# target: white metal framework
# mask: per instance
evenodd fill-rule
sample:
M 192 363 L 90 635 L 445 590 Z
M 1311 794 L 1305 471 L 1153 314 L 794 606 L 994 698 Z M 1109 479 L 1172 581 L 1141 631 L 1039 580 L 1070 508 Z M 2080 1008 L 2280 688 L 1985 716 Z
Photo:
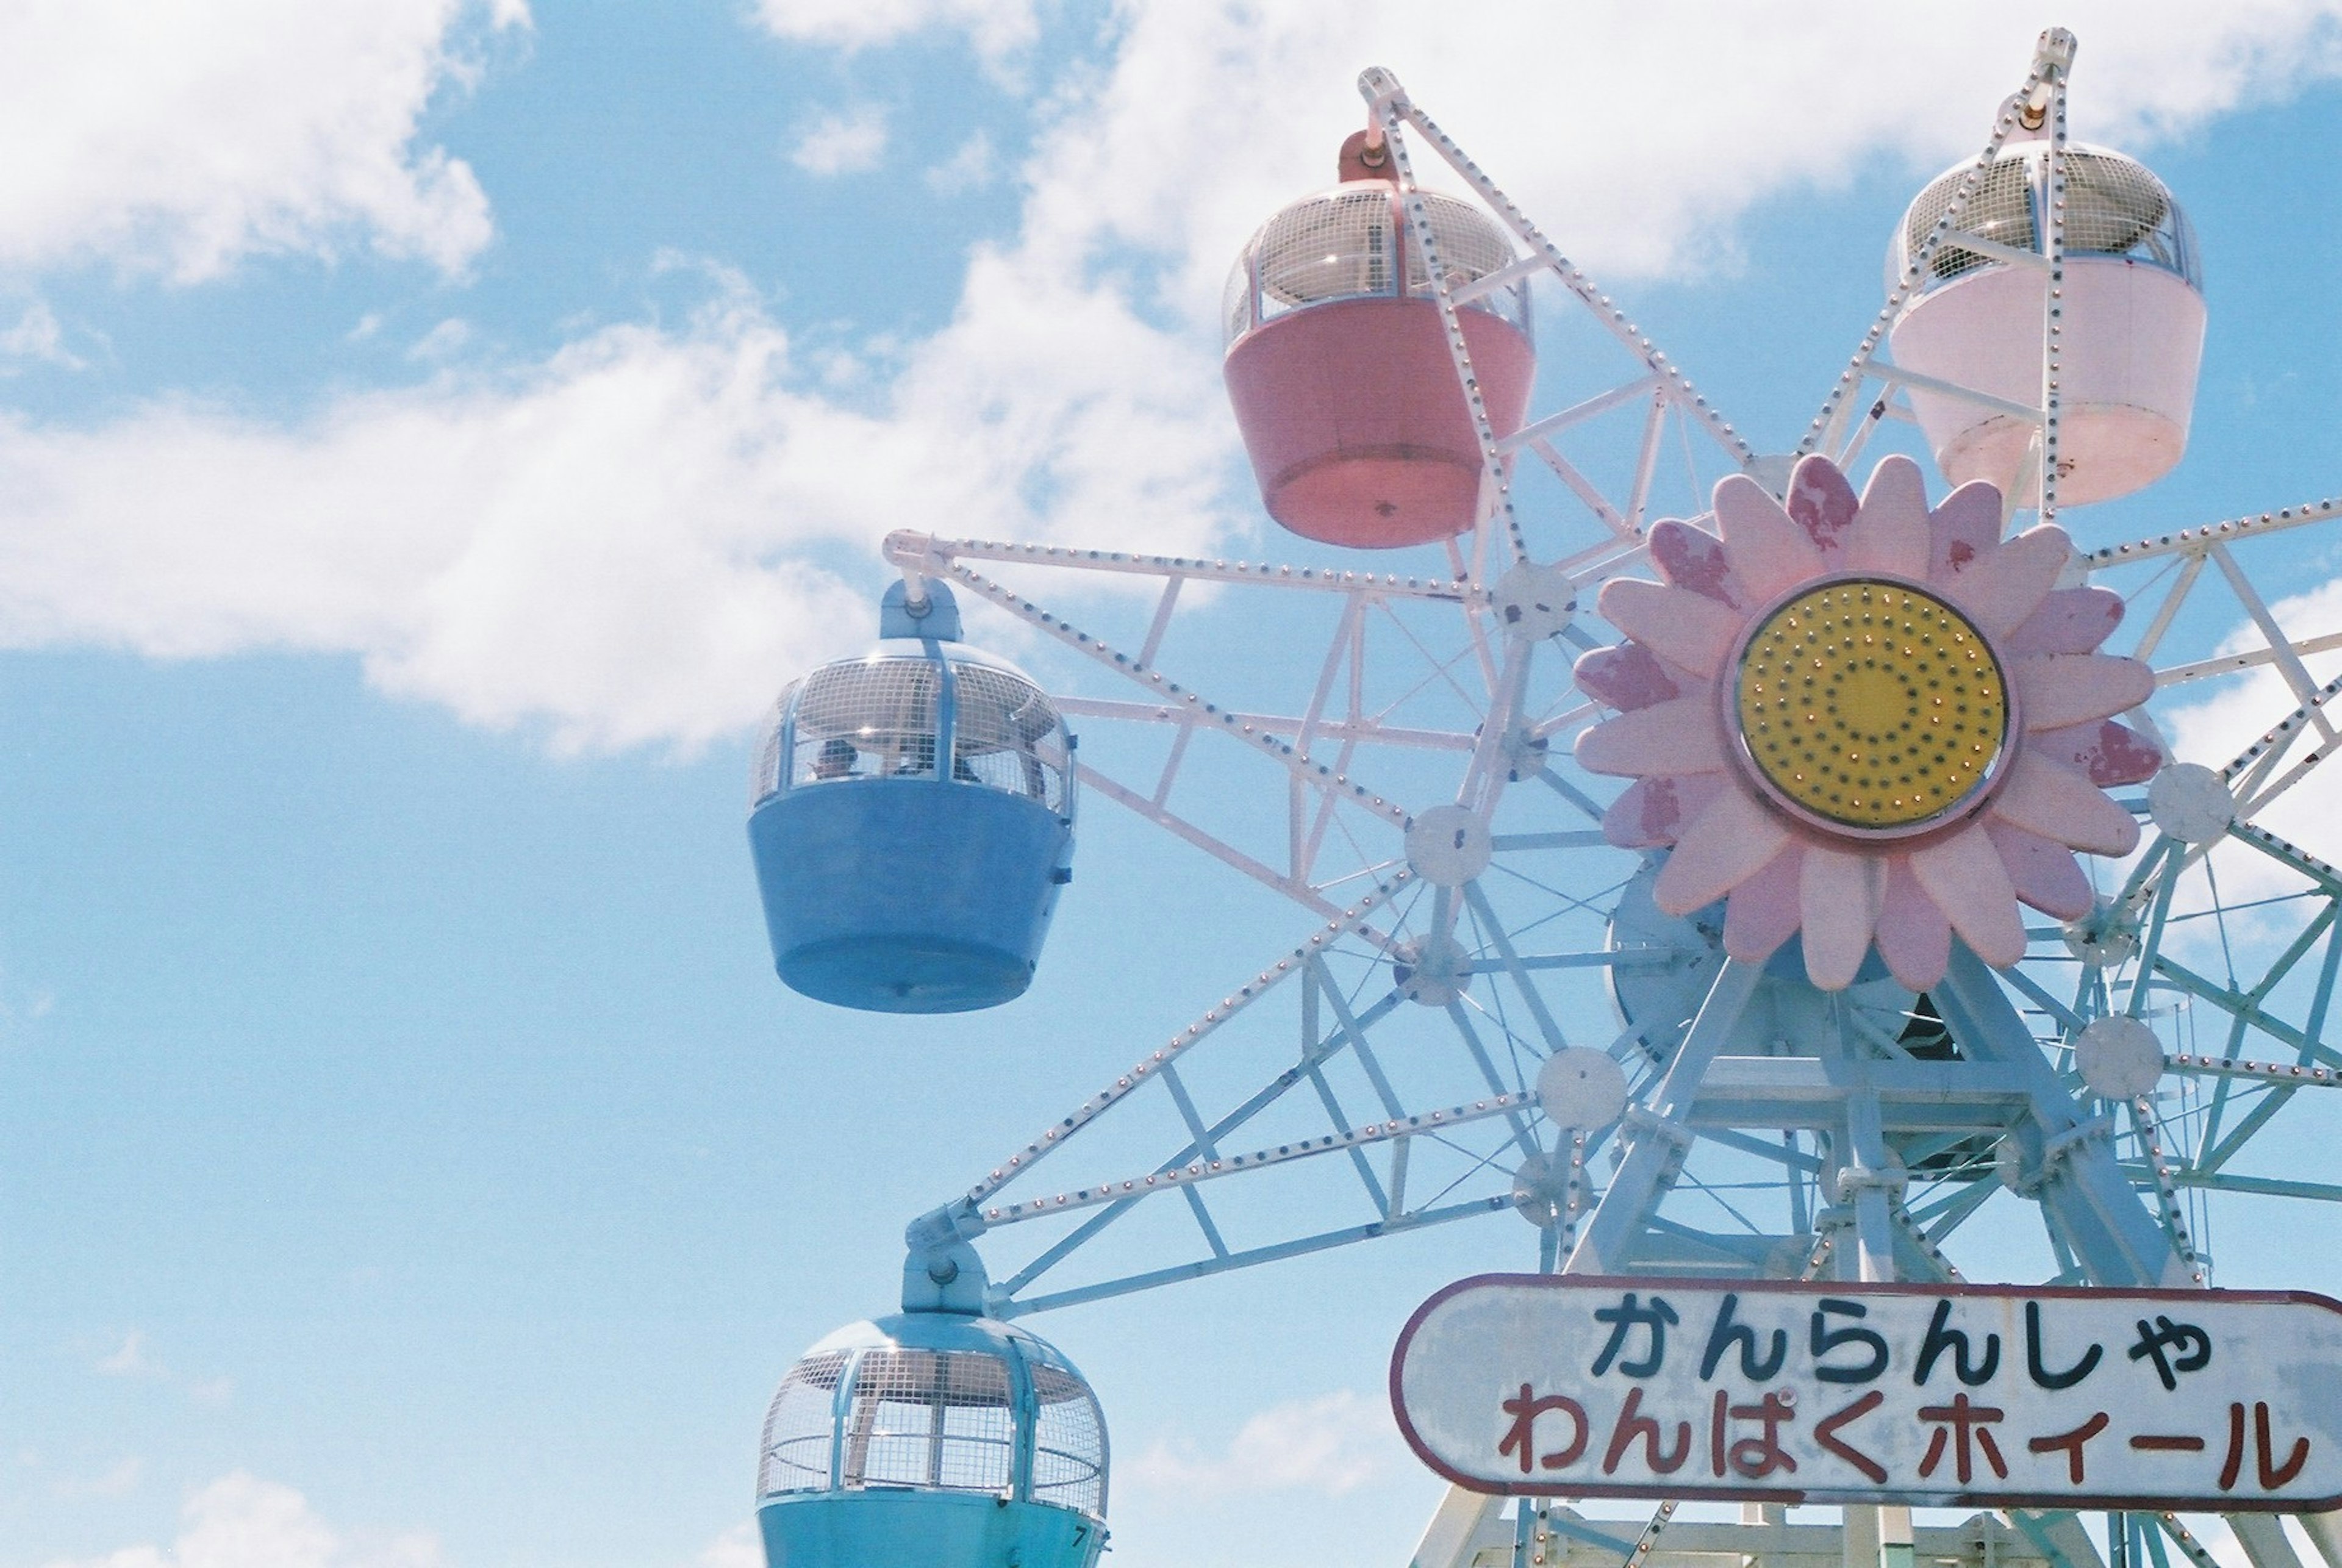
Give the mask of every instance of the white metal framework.
M 1444 574 L 1141 555 L 896 533 L 886 551 L 917 592 L 929 578 L 985 600 L 1094 667 L 1097 678 L 1058 704 L 1085 728 L 1079 780 L 1298 910 L 1292 925 L 1187 1024 L 909 1228 L 912 1264 L 943 1282 L 981 1248 L 990 1311 L 1010 1317 L 1508 1210 L 1528 1217 L 1547 1270 L 1955 1280 L 1964 1226 L 2004 1193 L 2036 1204 L 2060 1283 L 2206 1283 L 2203 1240 L 2217 1193 L 2342 1199 L 2342 1184 L 2252 1166 L 2255 1135 L 2342 1079 L 2326 1026 L 2342 955 L 2342 873 L 2260 825 L 2333 748 L 2336 680 L 2311 672 L 2342 631 L 2281 628 L 2268 602 L 2304 528 L 2331 525 L 2342 500 L 2319 500 L 2087 551 L 2078 576 L 2122 593 L 2131 614 L 2111 647 L 2151 662 L 2165 694 L 2276 672 L 2288 695 L 2239 755 L 2188 758 L 2122 802 L 2149 824 L 2139 854 L 2097 868 L 2097 910 L 2070 925 L 2038 924 L 2023 964 L 1998 974 L 1966 954 L 1925 997 L 1873 979 L 1838 994 L 1722 955 L 1716 919 L 1667 917 L 1650 903 L 1651 858 L 1609 846 L 1597 828 L 1612 787 L 1575 767 L 1567 744 L 1596 714 L 1569 674 L 1576 654 L 1617 641 L 1590 608 L 1601 582 L 1645 564 L 1647 524 L 1665 514 L 1698 519 L 1714 478 L 1738 470 L 1779 491 L 1794 455 L 1818 451 L 1850 467 L 1919 380 L 1884 355 L 1895 312 L 1951 248 L 2042 270 L 2051 285 L 2033 458 L 2010 508 L 2057 516 L 2067 88 L 2073 39 L 2050 32 L 1967 178 L 1956 184 L 1795 454 L 1760 455 L 1652 341 L 1379 69 L 1361 77 L 1481 435 L 1482 524 L 1449 547 Z M 1643 1564 L 1726 1553 L 1778 1563 L 1878 1563 L 1881 1542 L 1921 1561 L 2102 1568 L 2098 1543 L 2072 1513 L 2027 1513 L 1913 1533 L 1906 1510 L 1850 1510 L 1842 1526 L 1792 1525 L 1759 1508 L 1736 1525 L 1614 1520 L 1456 1494 L 1431 1525 L 1416 1563 Z M 1579 334 L 1543 386 L 1610 365 L 1500 441 L 1479 405 L 1457 309 L 1527 279 L 1546 298 L 1540 336 Z M 2047 128 L 2048 218 L 2027 249 L 1960 230 L 1998 150 L 2019 125 Z M 1512 263 L 1451 287 L 1416 160 L 1442 161 L 1518 245 Z M 1626 1111 L 1600 1126 L 1558 1126 L 1536 1093 L 1541 1064 L 1569 1046 L 1606 1052 L 1629 1081 Z M 2110 1099 L 2092 1092 L 2076 1060 L 2083 1031 L 2110 1017 L 2150 1026 L 2167 1063 L 2151 1091 Z M 2211 1561 L 2180 1518 L 2129 1515 L 2107 1536 L 2117 1553 L 2167 1568 Z M 2299 1568 L 2270 1515 L 2230 1521 L 2258 1568 Z M 1277 639 L 1244 661 L 1210 645 L 1235 607 Z M 1085 624 L 1045 606 L 1104 575 L 1136 581 L 1147 594 L 1082 593 Z M 2312 1525 L 2329 1568 L 2342 1568 L 2342 1533 Z M 2184 628 L 2247 628 L 2218 650 Z

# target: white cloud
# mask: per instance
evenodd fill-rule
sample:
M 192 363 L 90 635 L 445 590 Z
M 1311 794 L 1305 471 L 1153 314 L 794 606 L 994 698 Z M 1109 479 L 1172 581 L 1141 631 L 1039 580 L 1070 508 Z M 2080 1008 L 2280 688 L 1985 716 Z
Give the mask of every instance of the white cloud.
M 104 1375 L 129 1377 L 158 1377 L 165 1375 L 165 1369 L 153 1357 L 144 1331 L 134 1329 L 127 1332 L 121 1347 L 95 1362 L 95 1370 Z
M 819 177 L 833 177 L 845 174 L 867 172 L 880 166 L 889 139 L 886 113 L 879 105 L 865 104 L 846 113 L 825 115 L 800 132 L 789 160 L 796 167 Z
M 471 72 L 459 35 L 467 0 L 376 0 L 363 5 L 318 5 L 307 0 L 215 0 L 204 5 L 155 5 L 144 0 L 37 0 L 0 8 L 0 145 L 39 151 L 0 163 L 0 267 L 31 270 L 94 256 L 191 282 L 216 275 L 248 254 L 290 252 L 331 255 L 357 240 L 387 255 L 419 257 L 445 271 L 459 270 L 491 237 L 488 205 L 469 166 L 437 147 L 416 145 L 417 119 L 433 94 Z M 491 28 L 525 25 L 525 8 L 508 0 L 488 13 Z
M 1425 28 L 1420 6 L 1399 0 L 1299 0 L 1272 7 L 1199 6 L 1156 0 L 1128 6 L 1110 70 L 1036 155 L 1027 242 L 1078 245 L 1118 241 L 1165 253 L 1180 265 L 1166 295 L 1196 320 L 1209 315 L 1227 265 L 1247 234 L 1281 204 L 1329 183 L 1338 140 L 1365 119 L 1354 82 L 1363 66 L 1383 64 L 1574 258 L 1618 277 L 1705 267 L 1734 221 L 1756 204 L 1842 178 L 1886 155 L 1927 174 L 1981 145 L 2001 98 L 2022 79 L 2038 30 L 2057 21 L 2082 37 L 2073 103 L 2078 134 L 2118 143 L 2192 125 L 2253 96 L 2342 68 L 2336 0 L 2267 0 L 2211 14 L 2190 0 L 1999 0 L 1944 13 L 1828 0 L 1790 7 L 1601 0 L 1566 6 L 1524 6 L 1478 25 Z M 1420 145 L 1416 166 L 1429 184 L 1456 182 Z
M 1033 41 L 1038 26 L 1033 0 L 760 0 L 756 12 L 761 24 L 776 37 L 854 50 L 893 42 L 915 32 L 938 28 L 966 32 L 987 58 L 996 58 Z
M 45 362 L 69 369 L 80 369 L 84 362 L 64 348 L 61 326 L 45 302 L 35 301 L 28 305 L 15 326 L 0 331 L 0 357 Z
M 1528 8 L 1488 26 L 1431 30 L 1396 0 L 1300 0 L 1268 10 L 1136 0 L 1119 12 L 1109 61 L 1056 84 L 1029 160 L 1018 235 L 971 249 L 952 320 L 926 339 L 882 348 L 879 339 L 795 355 L 787 332 L 737 288 L 687 327 L 604 326 L 536 364 L 447 372 L 419 389 L 343 396 L 298 425 L 265 424 L 172 399 L 85 430 L 0 418 L 0 644 L 100 644 L 175 657 L 263 647 L 355 654 L 377 685 L 495 726 L 542 723 L 563 746 L 703 742 L 749 722 L 782 674 L 856 646 L 867 633 L 874 544 L 890 528 L 1204 553 L 1252 516 L 1219 385 L 1216 312 L 1224 269 L 1247 233 L 1279 205 L 1327 181 L 1333 146 L 1362 114 L 1350 83 L 1362 64 L 1385 62 L 1571 252 L 1609 277 L 1709 266 L 1742 213 L 1887 155 L 1927 172 L 1977 143 L 2046 18 L 2028 4 L 1909 14 L 1843 1 L 1779 11 L 1626 3 Z M 2176 0 L 2071 0 L 2058 9 L 2084 35 L 2077 125 L 2101 140 L 2185 125 L 2337 65 L 2336 0 L 2267 0 L 2210 11 Z M 979 45 L 1031 31 L 1034 11 L 940 0 L 766 0 L 761 22 L 779 36 L 861 48 L 927 28 L 971 30 Z M 443 70 L 452 0 L 407 30 L 410 79 Z M 372 138 L 375 169 L 415 170 L 411 114 Z
M 2207 695 L 2164 713 L 2175 756 L 2217 768 L 2226 766 L 2294 711 L 2298 700 L 2273 666 L 2263 665 L 2240 677 L 2207 683 Z M 2342 862 L 2342 768 L 2324 763 L 2255 816 L 2259 825 L 2330 862 Z M 2342 621 L 2342 580 L 2271 602 L 2270 614 L 2289 634 L 2299 638 L 2327 632 Z M 2236 903 L 2297 884 L 2274 864 L 2257 854 L 2223 854 L 2217 858 L 2225 899 Z M 2257 630 L 2246 623 L 2222 642 L 2218 653 L 2234 654 L 2267 645 Z M 2329 654 L 2307 660 L 2313 680 L 2327 681 L 2336 674 L 2337 656 Z M 2284 766 L 2297 764 L 2317 743 L 2314 734 L 2296 744 Z M 2329 704 L 2328 720 L 2342 719 Z M 2221 593 L 2217 586 L 2197 592 Z
M 967 136 L 949 158 L 929 168 L 922 177 L 928 189 L 939 195 L 946 195 L 989 186 L 996 176 L 996 154 L 988 135 L 979 130 Z
M 468 323 L 458 317 L 450 317 L 440 322 L 408 348 L 407 356 L 410 360 L 436 361 L 448 359 L 459 353 L 473 338 L 473 330 Z
M 710 1543 L 696 1559 L 699 1568 L 765 1568 L 765 1558 L 755 1524 L 751 1522 L 743 1522 Z
M 0 644 L 100 644 L 173 658 L 259 647 L 357 654 L 384 690 L 445 704 L 471 722 L 500 726 L 543 718 L 564 747 L 700 742 L 751 722 L 784 674 L 860 646 L 873 629 L 866 589 L 847 587 L 819 560 L 838 544 L 858 572 L 886 529 L 906 524 L 1009 535 L 1068 532 L 1075 522 L 1103 514 L 1175 545 L 1200 539 L 1195 453 L 1166 449 L 1153 462 L 1090 465 L 1096 451 L 1151 439 L 1146 331 L 1111 308 L 1023 330 L 989 311 L 981 327 L 939 339 L 880 414 L 852 412 L 796 386 L 785 335 L 748 303 L 732 298 L 676 334 L 634 325 L 606 329 L 506 378 L 449 375 L 416 390 L 348 397 L 301 429 L 278 429 L 185 403 L 159 403 L 102 430 L 77 433 L 1 419 Z M 1055 402 L 1007 396 L 1005 387 L 1048 366 L 1059 389 Z
M 126 1546 L 100 1557 L 54 1560 L 43 1568 L 437 1568 L 443 1560 L 436 1540 L 425 1533 L 350 1541 L 326 1525 L 297 1490 L 237 1471 L 194 1493 L 183 1507 L 180 1531 L 172 1543 Z
M 1124 1483 L 1190 1498 L 1276 1491 L 1306 1492 L 1325 1497 L 1339 1497 L 1400 1472 L 1406 1456 L 1386 1403 L 1347 1390 L 1323 1396 L 1271 1406 L 1250 1416 L 1222 1453 L 1208 1454 L 1159 1442 L 1123 1465 L 1117 1478 Z

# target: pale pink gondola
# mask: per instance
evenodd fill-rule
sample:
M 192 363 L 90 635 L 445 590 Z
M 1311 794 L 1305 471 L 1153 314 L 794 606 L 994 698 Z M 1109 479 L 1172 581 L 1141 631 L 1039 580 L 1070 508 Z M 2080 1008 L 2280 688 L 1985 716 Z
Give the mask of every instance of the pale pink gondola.
M 1266 509 L 1286 529 L 1321 542 L 1370 549 L 1449 539 L 1476 523 L 1484 466 L 1479 441 L 1433 289 L 1388 158 L 1373 166 L 1361 132 L 1343 146 L 1340 185 L 1287 206 L 1256 233 L 1232 272 L 1227 293 L 1225 380 Z M 1511 435 L 1523 421 L 1536 367 L 1526 285 L 1510 284 L 1472 297 L 1456 311 L 1473 375 L 1496 436 Z M 1428 192 L 1424 194 L 1442 273 L 1454 291 L 1512 264 L 1511 241 L 1477 206 Z

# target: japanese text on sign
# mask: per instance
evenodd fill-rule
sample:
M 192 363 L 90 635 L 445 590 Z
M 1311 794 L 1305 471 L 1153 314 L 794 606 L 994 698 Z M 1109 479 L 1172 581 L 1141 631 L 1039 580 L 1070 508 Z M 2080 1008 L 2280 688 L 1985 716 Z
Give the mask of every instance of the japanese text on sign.
M 1429 1466 L 1460 1485 L 1484 1492 L 1801 1501 L 2318 1511 L 2342 1505 L 2342 1303 L 2304 1293 L 2089 1290 L 1489 1275 L 1450 1285 L 1416 1312 L 1394 1351 L 1390 1386 L 1402 1433 Z

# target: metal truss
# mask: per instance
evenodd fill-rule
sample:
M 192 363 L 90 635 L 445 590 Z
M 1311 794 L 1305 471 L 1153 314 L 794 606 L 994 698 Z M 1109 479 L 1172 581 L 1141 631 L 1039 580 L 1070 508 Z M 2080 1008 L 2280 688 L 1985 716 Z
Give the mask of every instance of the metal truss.
M 2036 1207 L 2059 1279 L 2112 1284 L 2203 1283 L 2207 1202 L 2218 1193 L 2342 1199 L 2342 1186 L 2250 1168 L 2252 1144 L 2305 1092 L 2342 1086 L 2342 1058 L 2324 1040 L 2341 951 L 2342 874 L 2262 825 L 2334 746 L 2333 696 L 2307 662 L 2342 646 L 2342 630 L 2283 626 L 2264 593 L 2305 529 L 2342 518 L 2342 500 L 2187 527 L 2087 554 L 2076 570 L 2124 594 L 2165 704 L 2276 675 L 2285 695 L 2262 738 L 2237 757 L 2198 759 L 2195 813 L 2127 801 L 2155 829 L 2128 864 L 2103 868 L 2099 908 L 2082 922 L 2035 931 L 2026 962 L 1997 974 L 1964 952 L 1927 996 L 1872 978 L 1827 994 L 1794 974 L 1725 961 L 1719 912 L 1675 920 L 1648 901 L 1654 861 L 1608 845 L 1597 829 L 1610 790 L 1569 761 L 1567 744 L 1596 714 L 1569 675 L 1575 655 L 1617 640 L 1588 608 L 1598 583 L 1639 563 L 1650 518 L 1702 515 L 1713 479 L 1740 470 L 1780 489 L 1792 457 L 1760 456 L 1598 286 L 1530 222 L 1384 70 L 1361 77 L 1371 125 L 1386 137 L 1483 450 L 1479 525 L 1448 549 L 1446 576 L 1134 554 L 895 534 L 886 553 L 910 580 L 945 580 L 1016 619 L 1096 676 L 1060 704 L 1084 724 L 1083 783 L 1230 869 L 1292 922 L 1249 977 L 910 1227 L 911 1269 L 940 1279 L 982 1252 L 990 1312 L 1012 1317 L 1514 1210 L 1545 1269 L 1947 1281 L 1964 1225 L 2020 1200 Z M 2104 1568 L 2092 1535 L 2072 1513 L 2027 1513 L 1913 1532 L 1906 1511 L 1854 1509 L 1827 1528 L 1753 1510 L 1737 1523 L 1603 1521 L 1532 1503 L 1500 1522 L 1495 1502 L 1456 1493 L 1416 1552 L 1420 1566 L 1574 1563 L 1675 1568 L 1721 1555 L 1778 1564 L 1930 1563 Z M 1797 448 L 1853 462 L 1908 387 L 1967 397 L 2037 424 L 2021 503 L 2045 521 L 2057 513 L 2058 328 L 2047 319 L 2040 403 L 2020 408 L 1887 364 L 1886 331 L 2001 145 L 2020 125 L 2047 127 L 2053 193 L 2064 177 L 2069 35 L 2054 31 Z M 1500 440 L 1483 411 L 1456 311 L 1526 276 L 1612 355 L 1616 367 Z M 1428 148 L 1518 239 L 1520 259 L 1491 278 L 1454 285 L 1439 264 L 1412 160 Z M 2168 1070 L 2154 1095 L 2117 1104 L 2091 1095 L 2072 1063 L 2080 1031 L 2117 1014 L 2147 1021 L 2165 1044 Z M 1627 1078 L 1627 1109 L 1607 1126 L 1558 1127 L 1537 1100 L 1538 1068 L 1572 1046 L 1606 1052 Z M 2122 1568 L 2211 1568 L 2179 1518 L 2135 1514 L 2110 1528 Z M 2230 1521 L 2257 1568 L 2299 1568 L 2283 1533 L 2265 1515 Z M 2055 202 L 2039 254 L 1957 242 L 2062 278 L 2065 217 Z M 1230 625 L 1275 627 L 1256 651 L 1226 646 Z M 2342 1534 L 2311 1523 L 2329 1568 L 2342 1568 Z

